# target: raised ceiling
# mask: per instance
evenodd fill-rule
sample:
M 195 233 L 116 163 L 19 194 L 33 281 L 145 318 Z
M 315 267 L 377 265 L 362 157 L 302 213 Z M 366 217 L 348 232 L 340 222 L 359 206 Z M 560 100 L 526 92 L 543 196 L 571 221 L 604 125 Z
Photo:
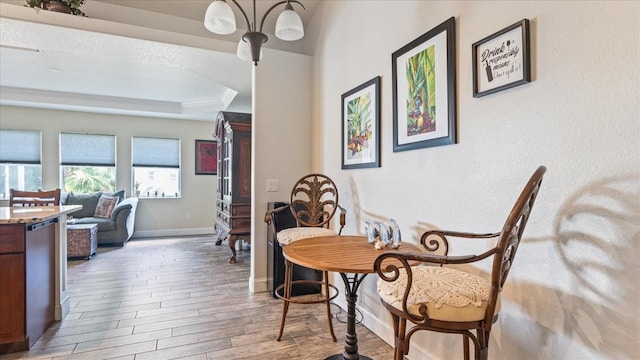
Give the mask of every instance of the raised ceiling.
M 235 43 L 242 32 L 243 20 L 236 11 L 239 30 L 228 39 L 207 32 L 202 25 L 202 18 L 210 1 L 188 0 L 175 1 L 119 0 L 88 0 L 83 8 L 87 18 L 22 7 L 23 1 L 0 0 L 0 104 L 10 105 L 196 120 L 213 120 L 219 110 L 251 112 L 251 63 L 239 60 L 235 55 Z M 306 25 L 316 7 L 318 1 L 303 1 L 307 9 L 300 12 Z M 259 17 L 275 1 L 257 1 Z M 270 15 L 264 32 L 272 32 L 277 12 Z M 253 11 L 251 1 L 239 1 L 250 17 Z M 270 39 L 266 47 L 283 45 Z

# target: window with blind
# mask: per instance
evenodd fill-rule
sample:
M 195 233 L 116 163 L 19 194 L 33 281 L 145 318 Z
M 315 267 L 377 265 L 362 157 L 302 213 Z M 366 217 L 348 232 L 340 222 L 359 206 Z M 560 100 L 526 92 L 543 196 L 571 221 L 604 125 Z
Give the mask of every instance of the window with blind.
M 136 196 L 142 198 L 179 198 L 181 193 L 180 182 L 180 170 L 181 166 L 180 159 L 180 140 L 164 138 L 132 137 L 132 166 L 133 188 Z
M 41 189 L 42 185 L 41 144 L 41 131 L 19 130 L 12 130 L 2 129 L 0 132 L 0 198 L 8 198 L 10 188 L 26 191 L 35 191 Z
M 60 133 L 60 160 L 62 183 L 65 192 L 86 193 L 100 191 L 115 192 L 116 166 L 116 156 L 115 135 L 110 135 Z

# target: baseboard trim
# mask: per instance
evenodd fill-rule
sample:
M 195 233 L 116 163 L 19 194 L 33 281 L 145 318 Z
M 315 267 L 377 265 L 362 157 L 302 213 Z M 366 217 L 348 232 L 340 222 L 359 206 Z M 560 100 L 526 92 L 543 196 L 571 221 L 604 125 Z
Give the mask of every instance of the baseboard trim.
M 249 283 L 249 289 L 251 293 L 257 293 L 266 292 L 270 291 L 268 284 L 270 283 L 269 278 L 255 278 L 251 277 Z
M 148 230 L 134 231 L 132 238 L 133 239 L 156 237 L 179 236 L 207 235 L 214 235 L 216 230 L 212 227 L 207 227 L 205 228 L 192 228 L 172 229 L 152 230 Z

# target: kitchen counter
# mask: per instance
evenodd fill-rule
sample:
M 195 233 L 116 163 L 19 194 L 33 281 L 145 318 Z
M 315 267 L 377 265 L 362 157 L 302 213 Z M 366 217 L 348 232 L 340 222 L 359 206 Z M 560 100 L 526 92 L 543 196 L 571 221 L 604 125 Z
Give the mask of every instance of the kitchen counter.
M 0 354 L 30 349 L 52 323 L 65 317 L 68 313 L 70 307 L 67 288 L 66 233 L 66 225 L 67 215 L 83 208 L 78 205 L 66 206 L 18 207 L 0 207 L 0 278 L 2 282 L 0 289 Z
M 28 207 L 0 207 L 0 224 L 26 224 L 43 221 L 55 218 L 59 218 L 64 215 L 80 210 L 83 207 L 79 205 L 68 205 L 66 206 L 50 206 Z

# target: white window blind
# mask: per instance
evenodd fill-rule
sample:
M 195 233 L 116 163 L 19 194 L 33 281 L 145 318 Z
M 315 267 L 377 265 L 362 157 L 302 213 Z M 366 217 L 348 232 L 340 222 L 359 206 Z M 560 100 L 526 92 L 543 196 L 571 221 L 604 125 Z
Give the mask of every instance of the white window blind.
M 41 164 L 41 131 L 17 130 L 0 130 L 0 163 L 25 164 Z
M 104 166 L 115 166 L 115 135 L 72 134 L 70 133 L 60 133 L 60 151 L 61 165 Z
M 153 138 L 139 137 L 132 137 L 132 166 L 137 167 L 153 167 L 176 168 L 180 167 L 180 139 Z

